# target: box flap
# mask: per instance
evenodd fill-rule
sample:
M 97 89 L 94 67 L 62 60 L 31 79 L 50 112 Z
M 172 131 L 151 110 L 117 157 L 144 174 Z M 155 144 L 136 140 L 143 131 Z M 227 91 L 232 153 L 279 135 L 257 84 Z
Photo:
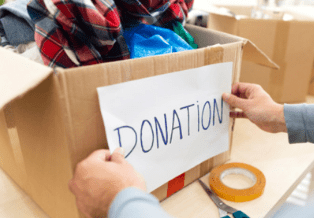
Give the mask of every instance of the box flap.
M 225 7 L 232 12 L 229 14 L 220 14 L 218 9 L 219 6 L 210 8 L 207 9 L 210 13 L 209 17 L 208 28 L 235 35 L 238 35 L 238 24 L 239 20 L 236 19 L 232 14 L 238 14 L 242 14 L 246 11 L 246 14 L 250 11 L 252 7 L 230 7 Z M 243 60 L 253 62 L 260 65 L 265 66 L 276 69 L 279 69 L 279 66 L 275 63 L 262 51 L 253 43 L 250 41 L 248 39 L 236 36 L 238 39 L 243 41 Z
M 0 109 L 2 109 L 6 104 L 15 99 L 22 96 L 28 91 L 35 87 L 39 84 L 45 79 L 52 73 L 52 69 L 46 66 L 39 64 L 13 52 L 0 47 L 0 65 L 1 69 L 0 74 Z
M 279 69 L 279 66 L 274 62 L 262 51 L 253 43 L 250 40 L 244 39 L 243 46 L 243 60 L 244 60 L 256 63 L 257 64 L 275 69 Z

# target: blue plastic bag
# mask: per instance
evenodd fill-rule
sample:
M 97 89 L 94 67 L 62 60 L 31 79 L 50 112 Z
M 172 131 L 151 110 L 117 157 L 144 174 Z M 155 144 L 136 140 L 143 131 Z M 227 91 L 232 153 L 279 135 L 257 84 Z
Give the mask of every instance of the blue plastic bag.
M 163 28 L 151 25 L 141 24 L 131 29 L 124 31 L 123 35 L 129 48 L 131 58 L 138 58 L 151 56 L 165 54 L 182 51 L 194 49 L 178 35 L 174 32 L 168 29 Z

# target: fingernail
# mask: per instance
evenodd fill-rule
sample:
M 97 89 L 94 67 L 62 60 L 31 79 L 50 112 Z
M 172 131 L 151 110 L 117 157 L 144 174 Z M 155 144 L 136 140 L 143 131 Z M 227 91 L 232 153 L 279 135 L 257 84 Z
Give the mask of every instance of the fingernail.
M 229 97 L 230 95 L 230 93 L 223 93 L 223 97 L 226 101 Z
M 124 149 L 120 147 L 119 146 L 118 151 L 119 153 L 124 156 Z

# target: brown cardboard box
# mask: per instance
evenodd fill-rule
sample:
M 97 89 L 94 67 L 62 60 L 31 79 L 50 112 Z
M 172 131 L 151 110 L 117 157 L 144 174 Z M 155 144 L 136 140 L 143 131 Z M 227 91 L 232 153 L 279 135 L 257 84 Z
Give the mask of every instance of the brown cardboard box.
M 198 27 L 186 25 L 187 29 L 194 37 L 200 48 L 196 50 L 145 58 L 108 63 L 69 69 L 54 69 L 38 64 L 9 51 L 0 48 L 0 146 L 0 165 L 20 187 L 24 189 L 39 206 L 52 218 L 72 218 L 83 217 L 76 208 L 75 199 L 68 189 L 67 183 L 72 177 L 74 169 L 77 163 L 86 157 L 94 150 L 107 147 L 105 132 L 99 106 L 96 88 L 112 84 L 178 71 L 195 68 L 216 63 L 233 61 L 233 82 L 238 82 L 243 52 L 243 58 L 274 68 L 277 66 L 248 40 L 238 37 Z M 230 150 L 195 167 L 177 178 L 182 182 L 181 188 L 209 172 L 212 167 L 223 163 L 229 159 Z M 164 199 L 173 192 L 169 193 L 171 181 L 153 192 L 160 200 Z M 231 131 L 234 122 L 230 122 Z M 232 140 L 232 130 L 229 136 Z
M 249 39 L 266 53 L 273 61 L 279 65 L 280 69 L 278 70 L 271 69 L 244 61 L 242 66 L 240 81 L 260 84 L 277 102 L 284 103 L 291 103 L 304 102 L 308 91 L 314 56 L 314 19 L 289 10 L 283 11 L 293 16 L 297 20 L 287 21 L 272 19 L 256 19 L 250 18 L 252 7 L 248 6 L 223 6 L 238 15 L 246 15 L 247 18 L 236 19 L 235 17 L 231 16 L 216 14 L 212 9 L 209 17 L 208 24 L 208 28 L 240 36 Z
M 313 95 L 314 95 L 314 63 L 313 61 L 313 66 L 311 76 L 309 88 L 309 90 L 308 94 Z

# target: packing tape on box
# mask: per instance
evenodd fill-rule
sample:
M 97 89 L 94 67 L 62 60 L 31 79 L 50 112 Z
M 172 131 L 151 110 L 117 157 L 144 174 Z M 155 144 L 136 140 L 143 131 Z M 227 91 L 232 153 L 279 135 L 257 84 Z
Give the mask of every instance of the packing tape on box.
M 249 201 L 255 199 L 259 197 L 263 194 L 266 182 L 265 176 L 261 171 L 254 167 L 250 165 L 242 163 L 229 163 L 217 167 L 213 169 L 210 173 L 209 180 L 210 188 L 220 197 L 226 200 L 237 202 L 242 202 Z M 235 189 L 230 187 L 226 185 L 222 181 L 224 177 L 231 174 L 240 174 L 245 176 L 251 179 L 254 183 L 254 185 L 248 188 L 244 189 Z

